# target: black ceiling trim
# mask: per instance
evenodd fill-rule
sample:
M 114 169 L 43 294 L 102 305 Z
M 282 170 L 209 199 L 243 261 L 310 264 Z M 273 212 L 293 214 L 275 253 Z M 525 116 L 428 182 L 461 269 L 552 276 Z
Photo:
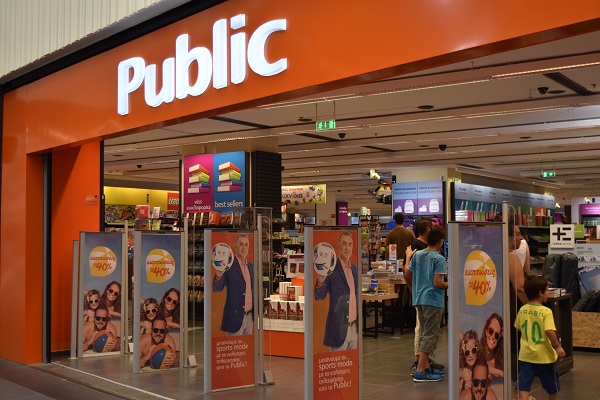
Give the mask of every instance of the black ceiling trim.
M 363 148 L 372 149 L 374 150 L 387 152 L 392 151 L 392 150 L 384 148 L 373 146 L 362 146 Z
M 341 140 L 328 137 L 315 134 L 307 133 L 301 133 L 297 135 L 300 136 L 308 137 L 312 138 L 327 141 L 334 142 L 338 142 Z
M 572 80 L 561 73 L 548 73 L 543 75 L 546 77 L 573 91 L 579 95 L 588 96 L 594 95 L 594 93 L 590 91 L 583 86 Z
M 235 119 L 224 117 L 218 116 L 214 116 L 209 118 L 210 119 L 218 121 L 231 123 L 246 126 L 253 127 L 259 129 L 269 129 L 273 127 L 265 125 L 260 124 L 256 124 L 251 122 L 243 121 Z
M 32 71 L 17 77 L 5 83 L 3 89 L 5 93 L 21 87 L 66 68 L 143 36 L 195 14 L 196 14 L 226 1 L 227 0 L 194 0 L 186 3 L 137 25 L 120 32 L 114 35 L 43 66 Z
M 485 168 L 481 167 L 473 165 L 465 164 L 457 164 L 458 166 L 474 169 L 483 169 Z

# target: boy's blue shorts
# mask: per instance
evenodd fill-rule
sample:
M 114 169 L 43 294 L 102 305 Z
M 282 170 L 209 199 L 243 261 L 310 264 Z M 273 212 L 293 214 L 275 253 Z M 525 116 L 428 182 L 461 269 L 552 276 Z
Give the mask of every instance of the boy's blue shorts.
M 560 391 L 559 377 L 555 363 L 549 364 L 535 364 L 523 361 L 519 361 L 519 371 L 517 389 L 521 391 L 530 391 L 533 380 L 537 374 L 540 378 L 541 384 L 548 394 L 553 394 Z

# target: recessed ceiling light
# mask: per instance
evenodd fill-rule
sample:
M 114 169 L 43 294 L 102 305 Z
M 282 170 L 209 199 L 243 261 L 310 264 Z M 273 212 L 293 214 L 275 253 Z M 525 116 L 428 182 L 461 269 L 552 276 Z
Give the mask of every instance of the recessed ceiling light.
M 565 93 L 565 90 L 552 90 L 548 91 L 548 94 L 560 94 Z
M 434 106 L 430 105 L 420 105 L 422 106 L 418 106 L 417 108 L 423 110 L 429 110 L 434 108 Z
M 518 138 L 523 139 L 531 139 L 531 136 L 521 136 Z
M 303 122 L 310 122 L 314 120 L 312 118 L 302 117 L 302 116 L 298 118 L 298 121 Z

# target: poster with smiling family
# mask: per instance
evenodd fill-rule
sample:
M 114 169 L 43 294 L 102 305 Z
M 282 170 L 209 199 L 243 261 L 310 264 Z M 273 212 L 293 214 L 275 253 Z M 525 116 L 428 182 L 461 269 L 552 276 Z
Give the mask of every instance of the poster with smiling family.
M 181 359 L 185 352 L 182 346 L 184 339 L 182 334 L 185 321 L 185 302 L 182 279 L 184 275 L 180 269 L 185 265 L 182 257 L 184 253 L 181 233 L 154 233 L 137 231 L 135 235 L 134 272 L 135 281 L 133 326 L 134 356 L 133 372 L 156 371 L 181 367 Z
M 79 329 L 77 338 L 78 357 L 85 357 L 119 353 L 122 349 L 121 342 L 124 320 L 122 302 L 122 282 L 125 282 L 123 263 L 127 259 L 125 234 L 117 232 L 80 232 L 79 271 L 79 295 L 74 301 L 78 302 L 76 309 Z
M 507 278 L 503 272 L 504 256 L 503 224 L 495 223 L 451 223 L 449 237 L 452 248 L 450 260 L 449 333 L 449 359 L 454 364 L 450 371 L 450 399 L 478 399 L 503 398 L 506 391 L 505 378 L 506 365 L 504 355 L 507 342 L 504 330 L 505 323 L 504 312 L 509 309 L 506 304 Z

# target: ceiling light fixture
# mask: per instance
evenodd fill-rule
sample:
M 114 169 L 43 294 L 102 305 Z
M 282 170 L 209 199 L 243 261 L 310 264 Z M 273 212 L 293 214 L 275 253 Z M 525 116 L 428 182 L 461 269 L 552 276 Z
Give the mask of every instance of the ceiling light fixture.
M 595 66 L 600 65 L 600 61 L 598 62 L 584 63 L 566 66 L 560 66 L 549 68 L 545 68 L 532 70 L 515 72 L 502 74 L 492 75 L 492 78 L 496 79 L 499 78 L 503 78 L 533 74 L 545 73 L 553 71 L 559 71 L 580 68 Z
M 422 106 L 418 106 L 417 108 L 423 110 L 429 110 L 434 108 L 434 106 L 430 105 L 420 105 Z

